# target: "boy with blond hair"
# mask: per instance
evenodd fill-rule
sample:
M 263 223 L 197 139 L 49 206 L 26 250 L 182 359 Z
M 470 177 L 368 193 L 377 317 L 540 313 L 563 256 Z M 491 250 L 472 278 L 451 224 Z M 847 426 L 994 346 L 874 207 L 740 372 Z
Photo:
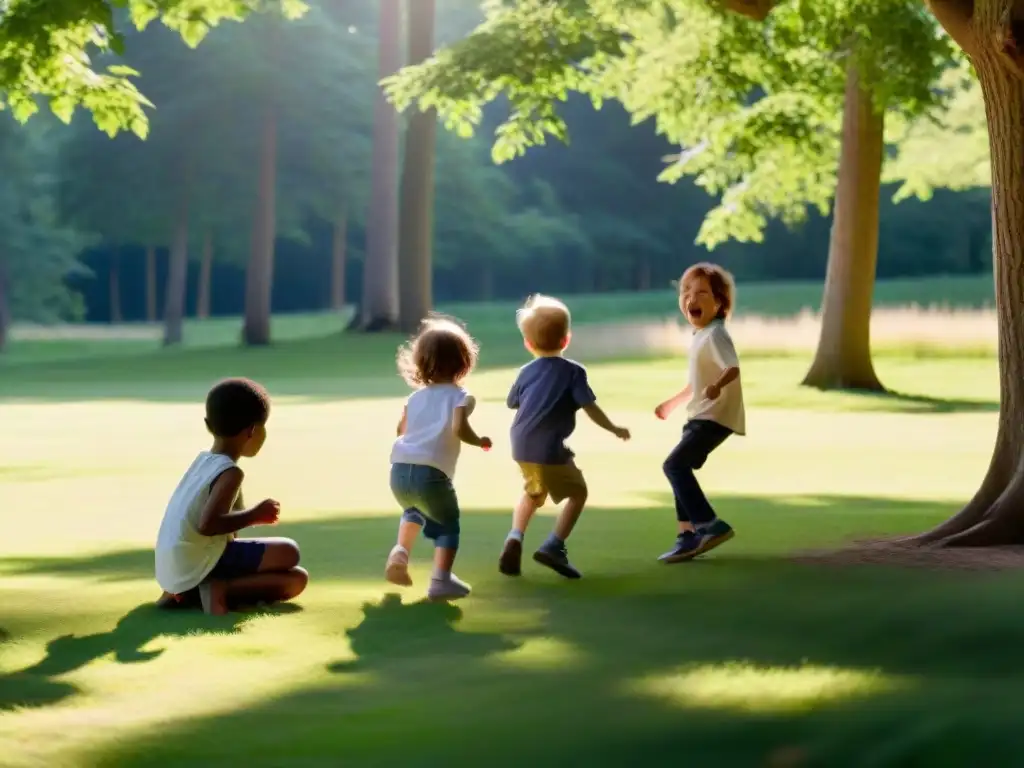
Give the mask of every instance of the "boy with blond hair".
M 581 574 L 569 561 L 565 544 L 583 510 L 588 494 L 586 480 L 574 461 L 574 454 L 564 442 L 575 430 L 577 410 L 582 409 L 594 423 L 623 440 L 630 439 L 630 430 L 614 425 L 597 403 L 583 366 L 563 356 L 571 338 L 571 315 L 565 304 L 554 298 L 537 294 L 530 297 L 517 314 L 517 323 L 524 339 L 524 345 L 535 359 L 521 369 L 507 397 L 507 406 L 516 411 L 511 428 L 512 458 L 518 463 L 524 482 L 524 492 L 514 511 L 513 523 L 499 560 L 499 572 L 511 576 L 520 575 L 523 539 L 530 521 L 549 496 L 556 503 L 566 502 L 555 523 L 554 530 L 533 556 L 534 560 L 567 578 L 580 578 Z

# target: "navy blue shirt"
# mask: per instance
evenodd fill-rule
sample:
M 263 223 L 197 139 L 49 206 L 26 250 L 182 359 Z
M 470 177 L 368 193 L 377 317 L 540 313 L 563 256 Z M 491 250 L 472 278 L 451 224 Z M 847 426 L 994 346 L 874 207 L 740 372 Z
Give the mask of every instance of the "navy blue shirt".
M 574 455 L 564 442 L 573 433 L 576 423 L 576 411 L 597 401 L 589 385 L 585 368 L 577 363 L 559 356 L 537 358 L 522 368 L 507 397 L 507 407 L 517 410 L 511 428 L 512 453 L 514 461 L 541 464 L 567 464 Z

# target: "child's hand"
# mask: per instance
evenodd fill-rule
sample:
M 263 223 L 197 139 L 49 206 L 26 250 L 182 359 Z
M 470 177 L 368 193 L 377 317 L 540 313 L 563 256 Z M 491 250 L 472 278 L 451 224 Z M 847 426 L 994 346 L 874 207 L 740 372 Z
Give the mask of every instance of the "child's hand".
M 280 511 L 280 504 L 276 500 L 266 499 L 258 504 L 254 510 L 254 517 L 257 524 L 268 525 L 273 525 L 278 522 Z
M 672 410 L 673 410 L 671 401 L 667 401 L 658 405 L 655 409 L 655 416 L 661 420 L 665 420 L 670 415 Z
M 488 437 L 480 437 L 480 448 L 485 451 L 489 451 L 492 447 L 492 440 Z
M 630 440 L 631 436 L 629 429 L 622 427 L 616 427 L 613 431 L 616 437 L 624 441 Z
M 715 384 L 711 384 L 706 387 L 703 394 L 706 399 L 713 401 L 719 397 L 721 393 L 721 388 Z

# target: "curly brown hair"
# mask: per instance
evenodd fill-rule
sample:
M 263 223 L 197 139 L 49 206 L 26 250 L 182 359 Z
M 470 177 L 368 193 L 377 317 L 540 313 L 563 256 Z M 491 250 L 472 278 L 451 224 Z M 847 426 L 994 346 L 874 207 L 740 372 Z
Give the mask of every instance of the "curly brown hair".
M 457 383 L 469 375 L 478 362 L 479 345 L 470 335 L 463 324 L 454 318 L 438 314 L 432 314 L 423 321 L 417 334 L 399 348 L 397 356 L 398 373 L 413 389 L 439 383 Z
M 736 291 L 735 282 L 732 274 L 721 266 L 710 262 L 699 262 L 686 269 L 678 282 L 678 290 L 682 293 L 685 282 L 694 278 L 702 278 L 706 279 L 713 295 L 720 306 L 717 317 L 724 320 L 730 315 L 734 308 Z
M 554 353 L 564 348 L 566 340 L 571 329 L 571 315 L 566 305 L 558 299 L 540 294 L 534 294 L 528 298 L 524 305 L 516 312 L 517 324 L 525 340 L 535 352 Z

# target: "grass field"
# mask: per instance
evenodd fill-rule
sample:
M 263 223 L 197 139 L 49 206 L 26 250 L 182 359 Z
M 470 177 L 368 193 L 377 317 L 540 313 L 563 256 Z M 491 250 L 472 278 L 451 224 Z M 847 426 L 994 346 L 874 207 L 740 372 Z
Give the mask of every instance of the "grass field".
M 491 454 L 467 450 L 456 478 L 466 517 L 458 573 L 474 585 L 474 595 L 455 607 L 421 602 L 430 556 L 425 546 L 415 553 L 417 586 L 400 594 L 380 577 L 398 520 L 386 486 L 388 451 L 404 390 L 393 374 L 394 338 L 333 337 L 292 341 L 269 349 L 195 348 L 159 354 L 112 341 L 76 347 L 74 361 L 33 352 L 0 371 L 0 487 L 5 533 L 0 539 L 0 767 L 109 766 L 627 765 L 665 759 L 697 766 L 943 766 L 1019 764 L 1023 748 L 1017 692 L 1024 679 L 1015 642 L 1024 638 L 1024 584 L 1016 573 L 956 573 L 795 563 L 788 554 L 863 537 L 923 529 L 947 515 L 973 490 L 987 463 L 995 426 L 996 361 L 984 355 L 931 357 L 891 350 L 877 360 L 881 377 L 902 396 L 828 395 L 796 388 L 807 355 L 749 355 L 744 366 L 750 436 L 727 443 L 701 473 L 710 496 L 740 535 L 705 561 L 668 568 L 653 560 L 671 541 L 674 520 L 659 465 L 680 427 L 653 419 L 654 403 L 681 384 L 682 360 L 593 360 L 590 377 L 605 408 L 634 431 L 626 445 L 582 423 L 573 441 L 591 484 L 591 505 L 570 545 L 585 578 L 573 584 L 531 567 L 515 582 L 498 575 L 495 562 L 519 483 L 506 446 L 505 392 L 522 354 L 513 332 L 485 329 L 484 365 L 470 383 L 482 402 L 476 427 L 497 440 Z M 211 380 L 229 374 L 258 376 L 276 396 L 266 449 L 247 465 L 246 498 L 275 497 L 283 504 L 282 524 L 270 532 L 298 539 L 313 582 L 295 608 L 221 618 L 155 612 L 151 547 L 166 498 L 194 453 L 206 446 L 200 401 Z M 551 523 L 543 516 L 527 538 L 536 545 Z

